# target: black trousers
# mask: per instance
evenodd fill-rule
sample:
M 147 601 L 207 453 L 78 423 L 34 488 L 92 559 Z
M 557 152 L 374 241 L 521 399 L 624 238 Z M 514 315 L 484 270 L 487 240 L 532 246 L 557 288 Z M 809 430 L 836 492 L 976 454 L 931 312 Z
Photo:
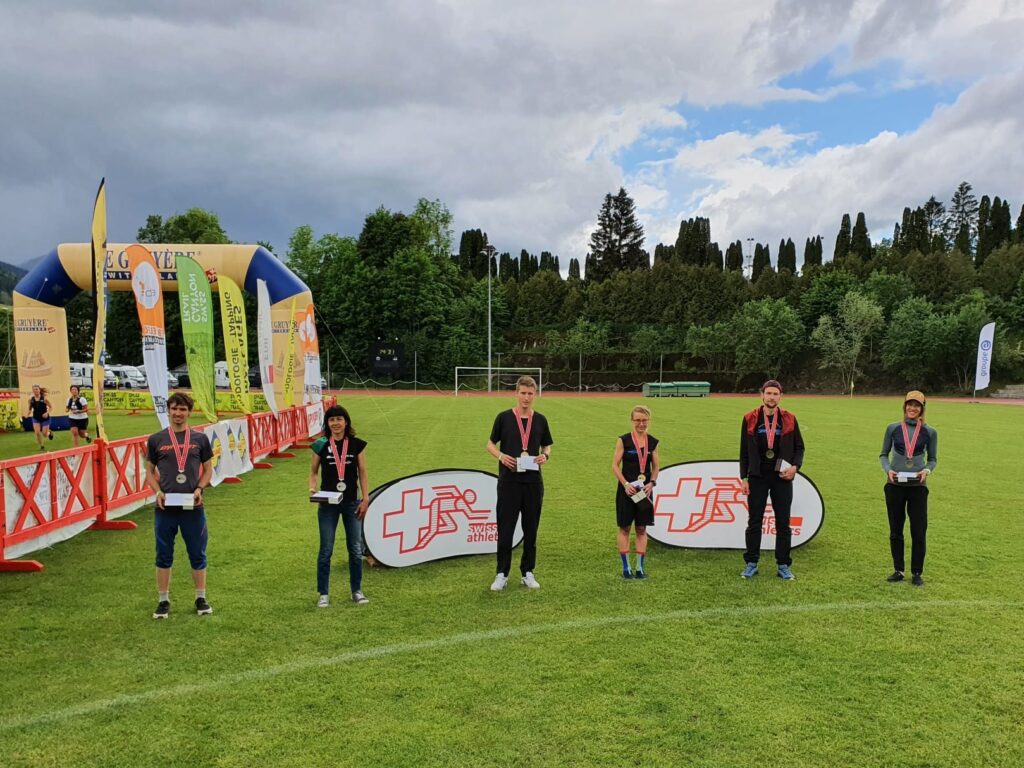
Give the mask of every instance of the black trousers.
M 890 544 L 894 570 L 905 572 L 905 555 L 904 528 L 905 520 L 909 516 L 912 542 L 911 561 L 911 573 L 922 574 L 926 550 L 927 510 L 928 488 L 924 485 L 901 485 L 887 482 L 884 489 L 890 532 Z
M 520 569 L 522 574 L 535 570 L 536 559 L 536 543 L 544 492 L 543 483 L 525 483 L 498 480 L 497 489 L 497 499 L 496 514 L 498 530 L 497 561 L 497 572 L 508 576 L 511 568 L 511 560 L 516 523 L 521 517 L 524 537 Z
M 790 517 L 793 494 L 793 482 L 780 479 L 778 473 L 772 472 L 764 476 L 749 476 L 748 521 L 745 536 L 746 549 L 743 560 L 748 563 L 758 563 L 761 545 L 763 518 L 767 502 L 770 496 L 775 517 L 776 539 L 775 553 L 777 565 L 791 565 L 791 548 L 792 536 L 790 522 Z

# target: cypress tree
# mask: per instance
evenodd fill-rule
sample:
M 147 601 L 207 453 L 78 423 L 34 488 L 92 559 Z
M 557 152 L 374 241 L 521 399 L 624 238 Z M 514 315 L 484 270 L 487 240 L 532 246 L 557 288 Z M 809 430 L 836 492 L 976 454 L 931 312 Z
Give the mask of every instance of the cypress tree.
M 569 263 L 568 274 L 569 279 L 579 281 L 581 277 L 579 260 L 572 256 Z
M 786 269 L 795 275 L 796 271 L 796 249 L 795 245 L 791 239 L 788 238 L 780 244 L 780 249 L 777 263 L 778 271 Z
M 838 261 L 845 257 L 850 252 L 851 242 L 851 221 L 849 213 L 842 216 L 840 229 L 837 235 L 833 257 L 833 261 Z
M 872 246 L 866 223 L 866 219 L 863 212 L 859 212 L 854 226 L 852 230 L 849 253 L 857 256 L 863 261 L 868 261 L 871 257 Z
M 743 267 L 743 262 L 742 241 L 738 240 L 727 246 L 725 257 L 725 269 L 729 271 L 741 272 Z
M 724 266 L 723 254 L 719 245 L 717 242 L 712 242 L 707 247 L 707 264 L 721 272 Z
M 977 244 L 975 256 L 975 264 L 980 267 L 994 248 L 992 240 L 991 218 L 992 204 L 987 195 L 983 195 L 979 202 L 977 224 Z
M 1024 243 L 1024 203 L 1022 205 L 1020 213 L 1017 219 L 1016 230 L 1016 241 L 1019 243 Z

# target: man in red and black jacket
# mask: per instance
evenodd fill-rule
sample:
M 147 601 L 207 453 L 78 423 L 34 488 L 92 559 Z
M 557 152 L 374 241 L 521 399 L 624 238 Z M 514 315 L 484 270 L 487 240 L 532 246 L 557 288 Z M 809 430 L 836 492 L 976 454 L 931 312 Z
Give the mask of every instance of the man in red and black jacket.
M 790 514 L 793 496 L 793 480 L 804 459 L 804 445 L 797 420 L 793 414 L 779 408 L 783 388 L 777 380 L 768 380 L 761 387 L 762 406 L 744 415 L 741 430 L 740 453 L 740 469 L 743 491 L 748 497 L 748 524 L 746 530 L 744 560 L 746 565 L 741 575 L 749 579 L 757 574 L 765 507 L 770 496 L 774 512 L 776 533 L 776 547 L 775 551 L 779 578 L 792 581 L 791 562 L 791 539 Z

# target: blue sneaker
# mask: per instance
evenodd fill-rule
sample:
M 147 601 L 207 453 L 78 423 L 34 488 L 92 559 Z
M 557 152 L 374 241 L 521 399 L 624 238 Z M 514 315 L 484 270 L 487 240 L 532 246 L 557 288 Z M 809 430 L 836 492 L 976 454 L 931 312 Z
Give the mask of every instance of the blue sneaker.
M 757 563 L 747 563 L 741 574 L 742 578 L 749 579 L 755 576 L 758 572 L 758 567 Z
M 794 575 L 791 571 L 788 565 L 779 565 L 778 568 L 777 574 L 780 579 L 787 580 L 791 580 L 796 579 Z

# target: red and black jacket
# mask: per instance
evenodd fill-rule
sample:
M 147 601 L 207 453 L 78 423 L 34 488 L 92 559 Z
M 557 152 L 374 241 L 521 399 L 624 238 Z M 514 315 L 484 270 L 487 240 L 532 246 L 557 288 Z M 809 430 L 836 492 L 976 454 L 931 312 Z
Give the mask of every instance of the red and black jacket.
M 740 473 L 742 478 L 761 475 L 762 458 L 757 437 L 757 426 L 763 419 L 763 407 L 759 407 L 744 415 L 741 427 L 740 458 Z M 796 417 L 790 412 L 777 408 L 783 431 L 774 447 L 775 459 L 782 459 L 795 466 L 802 466 L 804 458 L 804 444 Z

